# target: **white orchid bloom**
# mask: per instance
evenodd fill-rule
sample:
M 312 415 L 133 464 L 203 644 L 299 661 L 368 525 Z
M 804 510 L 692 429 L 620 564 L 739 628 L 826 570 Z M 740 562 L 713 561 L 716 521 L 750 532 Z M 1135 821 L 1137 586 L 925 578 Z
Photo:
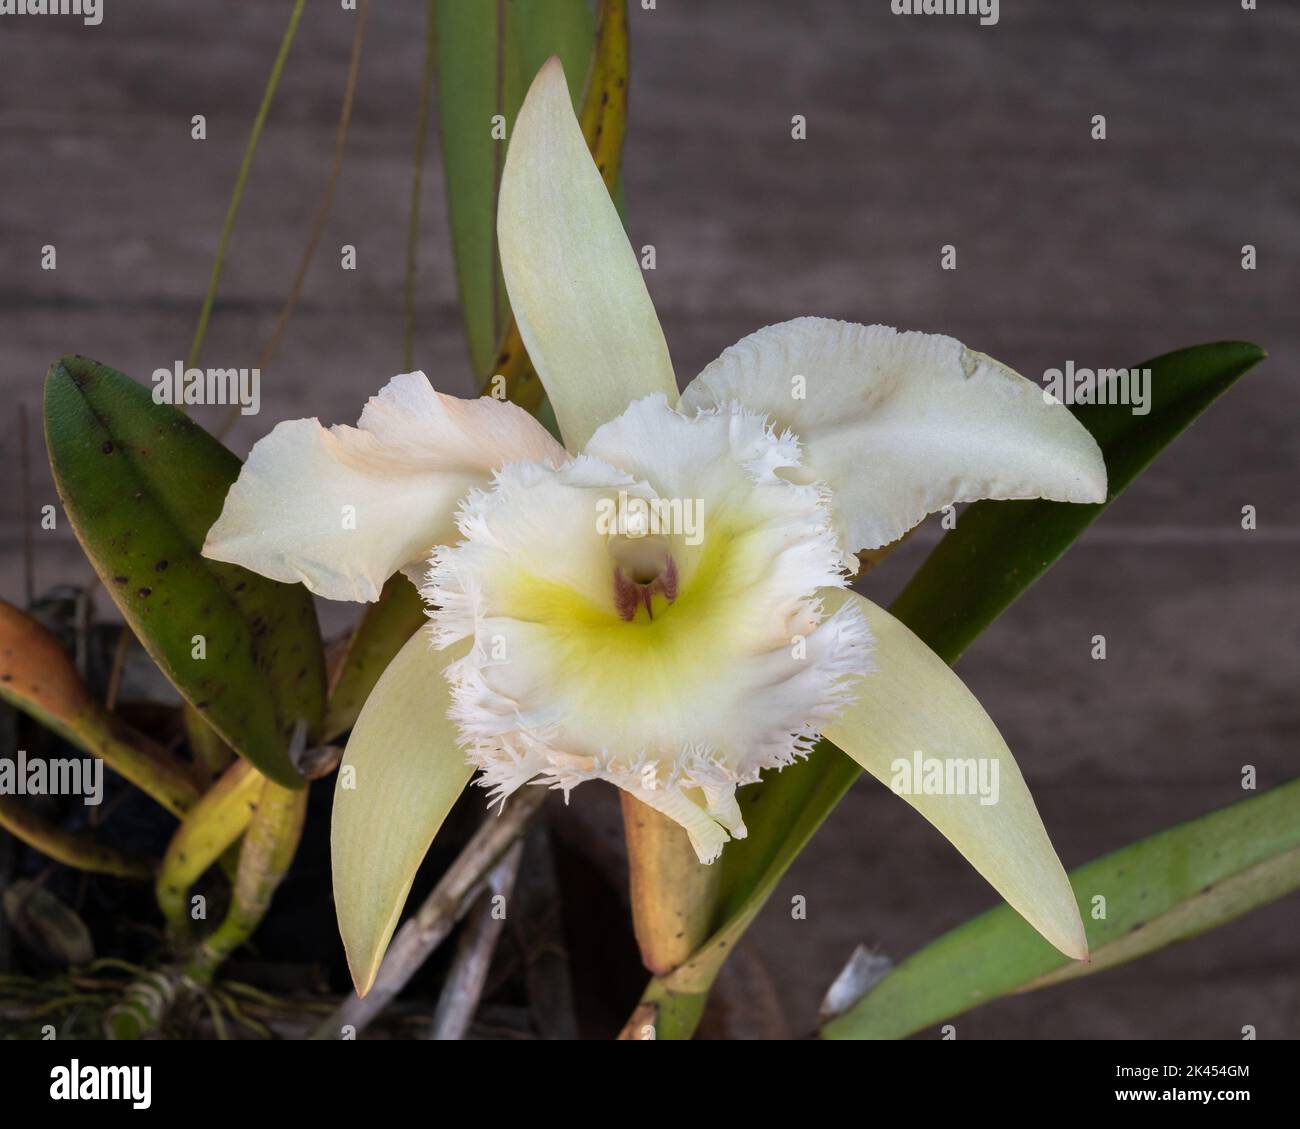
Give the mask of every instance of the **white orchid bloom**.
M 433 623 L 406 645 L 374 688 L 348 743 L 333 812 L 334 886 L 342 934 L 359 991 L 369 989 L 427 846 L 475 768 L 498 799 L 530 781 L 568 790 L 584 780 L 608 780 L 684 826 L 702 862 L 715 860 L 728 838 L 745 835 L 734 790 L 798 759 L 821 733 L 884 781 L 900 756 L 987 758 L 999 767 L 999 802 L 984 805 L 976 795 L 918 794 L 906 796 L 1054 946 L 1081 959 L 1087 948 L 1073 895 L 1015 763 L 990 720 L 950 669 L 890 615 L 845 588 L 858 551 L 887 545 L 943 505 L 983 498 L 1103 502 L 1107 483 L 1099 447 L 1065 409 L 1011 370 L 947 338 L 807 317 L 762 329 L 726 351 L 679 395 L 667 347 L 624 228 L 582 140 L 558 60 L 540 71 L 518 116 L 501 183 L 498 230 L 505 281 L 522 336 L 553 405 L 568 451 L 518 407 L 486 398 L 471 403 L 436 393 L 421 372 L 397 376 L 366 406 L 357 427 L 322 428 L 314 419 L 282 423 L 254 447 L 203 552 L 334 599 L 373 600 L 398 569 L 418 579 Z

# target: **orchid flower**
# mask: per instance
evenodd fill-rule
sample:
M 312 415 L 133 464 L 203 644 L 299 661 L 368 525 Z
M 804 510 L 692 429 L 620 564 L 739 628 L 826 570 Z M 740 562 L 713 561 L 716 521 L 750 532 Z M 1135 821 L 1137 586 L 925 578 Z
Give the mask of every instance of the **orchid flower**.
M 980 498 L 1102 502 L 1107 488 L 1099 447 L 1066 409 L 1017 373 L 947 337 L 808 317 L 765 327 L 728 349 L 679 394 L 667 346 L 622 222 L 586 149 L 557 59 L 540 70 L 518 115 L 499 190 L 498 235 L 504 278 L 525 345 L 553 405 L 565 447 L 518 407 L 489 397 L 469 402 L 436 392 L 421 372 L 397 375 L 366 405 L 356 428 L 284 421 L 255 445 L 203 552 L 336 600 L 376 601 L 386 580 L 401 570 L 421 588 L 431 621 L 394 659 L 366 703 L 345 750 L 333 812 L 334 889 L 343 939 L 359 992 L 370 988 L 420 862 L 447 812 L 474 772 L 497 800 L 530 782 L 568 791 L 588 779 L 612 783 L 681 825 L 704 863 L 745 832 L 735 789 L 798 761 L 821 734 L 886 782 L 896 757 L 986 758 L 1000 770 L 996 804 L 966 793 L 905 795 L 1054 946 L 1082 960 L 1087 946 L 1073 895 L 1018 768 L 992 722 L 953 672 L 903 625 L 848 587 L 859 551 L 888 545 L 939 508 Z

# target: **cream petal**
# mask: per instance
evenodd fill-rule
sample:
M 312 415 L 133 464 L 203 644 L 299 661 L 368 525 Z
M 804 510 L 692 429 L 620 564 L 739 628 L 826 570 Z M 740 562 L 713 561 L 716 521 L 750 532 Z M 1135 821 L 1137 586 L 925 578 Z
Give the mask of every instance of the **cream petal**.
M 831 589 L 825 594 L 827 607 L 857 606 L 875 638 L 876 670 L 854 685 L 856 699 L 823 728 L 823 735 L 920 812 L 1030 924 L 1063 953 L 1075 959 L 1088 959 L 1087 942 L 1075 897 L 1014 758 L 990 718 L 954 672 L 902 623 L 857 593 Z M 959 768 L 957 762 L 973 762 L 986 783 L 997 782 L 984 796 L 969 788 L 964 794 L 917 792 L 913 767 L 918 751 L 925 760 Z M 892 786 L 909 784 L 911 791 Z
M 336 783 L 331 829 L 333 890 L 340 931 L 357 993 L 364 995 L 372 985 L 407 898 L 413 878 L 443 820 L 469 781 L 472 771 L 457 743 L 457 731 L 448 717 L 449 693 L 442 667 L 464 654 L 467 644 L 447 654 L 434 651 L 428 636 L 423 630 L 411 638 L 386 669 L 365 704 L 347 744 Z
M 567 454 L 534 419 L 517 406 L 487 397 L 471 401 L 436 393 L 422 372 L 397 375 L 367 404 L 356 428 L 340 425 L 325 429 L 314 418 L 283 422 L 254 446 L 203 546 L 206 557 L 239 565 L 281 582 L 302 582 L 313 592 L 334 600 L 376 601 L 384 582 L 397 570 L 428 557 L 435 545 L 456 539 L 455 506 L 473 488 L 488 483 L 492 469 L 512 460 L 564 460 Z
M 591 158 L 574 114 L 560 61 L 553 57 L 538 73 L 517 116 L 502 176 L 498 213 L 498 239 L 504 277 L 514 313 L 530 357 L 546 389 L 567 446 L 577 452 L 600 424 L 615 417 L 633 400 L 658 391 L 675 400 L 677 389 L 668 349 L 639 266 L 616 209 Z
M 885 546 L 942 506 L 985 498 L 1008 499 L 1044 498 L 1062 502 L 1101 503 L 1106 497 L 1106 471 L 1098 444 L 1062 404 L 1046 400 L 1042 389 L 1006 367 L 948 337 L 807 317 L 763 328 L 729 348 L 687 387 L 680 404 L 685 411 L 738 402 L 762 412 L 799 435 L 809 472 L 831 486 L 844 547 L 851 552 Z

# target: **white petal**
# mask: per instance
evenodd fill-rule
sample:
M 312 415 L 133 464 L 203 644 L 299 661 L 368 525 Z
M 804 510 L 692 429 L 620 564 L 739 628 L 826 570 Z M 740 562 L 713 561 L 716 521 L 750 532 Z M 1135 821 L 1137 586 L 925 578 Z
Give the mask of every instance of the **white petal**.
M 205 557 L 237 564 L 281 582 L 302 582 L 312 591 L 329 599 L 375 601 L 385 581 L 403 566 L 428 557 L 433 547 L 455 537 L 455 505 L 471 488 L 488 482 L 491 470 L 509 460 L 565 459 L 564 450 L 522 408 L 493 399 L 463 400 L 435 392 L 422 372 L 398 375 L 366 405 L 357 428 L 340 425 L 325 429 L 314 418 L 283 422 L 254 446 L 203 548 Z
M 799 757 L 846 698 L 849 682 L 868 668 L 870 639 L 854 607 L 826 617 L 817 593 L 844 580 L 843 561 L 820 490 L 788 481 L 777 471 L 797 465 L 797 443 L 772 433 L 754 413 L 714 413 L 686 420 L 657 395 L 638 402 L 594 435 L 588 453 L 557 469 L 521 463 L 502 469 L 491 490 L 472 495 L 461 516 L 464 543 L 437 551 L 425 589 L 440 644 L 473 637 L 471 654 L 446 670 L 454 689 L 453 714 L 486 786 L 503 796 L 534 777 L 566 790 L 589 778 L 612 781 L 686 826 L 702 859 L 711 860 L 729 835 L 744 835 L 733 789 Z M 614 578 L 626 541 L 599 521 L 623 492 L 626 498 L 679 503 L 663 541 L 676 569 L 677 595 L 653 597 L 653 614 L 620 612 Z
M 659 391 L 675 399 L 677 389 L 668 350 L 638 264 L 615 207 L 590 156 L 574 114 L 560 62 L 554 57 L 539 71 L 517 116 L 501 180 L 498 215 L 498 239 L 506 287 L 525 345 L 550 398 L 567 446 L 579 451 L 597 426 L 621 413 L 631 400 Z
M 348 963 L 358 992 L 364 995 L 372 985 L 418 869 L 440 825 L 473 774 L 458 746 L 456 731 L 448 717 L 449 691 L 441 670 L 450 657 L 433 650 L 423 630 L 411 638 L 386 669 L 368 699 L 348 740 L 336 783 L 331 828 L 332 871 L 335 906 Z
M 1106 500 L 1106 471 L 1097 443 L 1062 404 L 1046 401 L 1042 389 L 1006 367 L 948 337 L 807 317 L 763 328 L 729 348 L 690 384 L 681 398 L 683 411 L 737 402 L 764 413 L 799 436 L 809 473 L 831 486 L 844 547 L 851 552 L 884 546 L 945 505 L 983 499 L 1043 499 L 1094 504 Z
M 933 824 L 1024 918 L 1063 953 L 1076 959 L 1087 959 L 1087 944 L 1075 897 L 1014 758 L 989 717 L 955 673 L 902 623 L 855 592 L 828 591 L 826 606 L 857 606 L 869 625 L 876 642 L 876 670 L 855 684 L 856 700 L 823 729 L 823 735 L 884 784 L 906 786 L 912 790 L 893 789 Z M 917 793 L 913 767 L 918 751 L 925 762 L 943 762 L 942 768 L 965 769 L 972 763 L 987 791 L 982 796 L 966 773 L 954 771 L 952 781 L 966 788 L 965 792 Z

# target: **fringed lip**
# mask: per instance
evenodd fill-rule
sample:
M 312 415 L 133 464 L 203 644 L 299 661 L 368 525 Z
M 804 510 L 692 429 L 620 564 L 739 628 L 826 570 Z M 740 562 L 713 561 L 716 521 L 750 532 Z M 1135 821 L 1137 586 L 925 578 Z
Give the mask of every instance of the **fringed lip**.
M 435 550 L 421 591 L 431 606 L 431 636 L 439 648 L 471 637 L 471 651 L 445 670 L 462 747 L 495 804 L 528 782 L 568 792 L 589 779 L 611 782 L 684 826 L 702 862 L 716 860 L 727 840 L 745 836 L 735 788 L 806 756 L 824 724 L 852 698 L 854 681 L 871 669 L 872 638 L 865 621 L 851 604 L 826 615 L 821 593 L 846 584 L 845 556 L 833 530 L 827 488 L 780 473 L 799 466 L 798 438 L 737 405 L 685 418 L 657 395 L 638 402 L 595 434 L 590 452 L 562 465 L 513 463 L 498 470 L 491 485 L 466 497 L 458 516 L 462 542 Z M 698 552 L 674 578 L 674 597 L 652 616 L 621 616 L 614 577 L 619 563 L 584 515 L 608 492 L 633 490 L 655 498 L 664 482 L 702 497 L 711 520 Z

